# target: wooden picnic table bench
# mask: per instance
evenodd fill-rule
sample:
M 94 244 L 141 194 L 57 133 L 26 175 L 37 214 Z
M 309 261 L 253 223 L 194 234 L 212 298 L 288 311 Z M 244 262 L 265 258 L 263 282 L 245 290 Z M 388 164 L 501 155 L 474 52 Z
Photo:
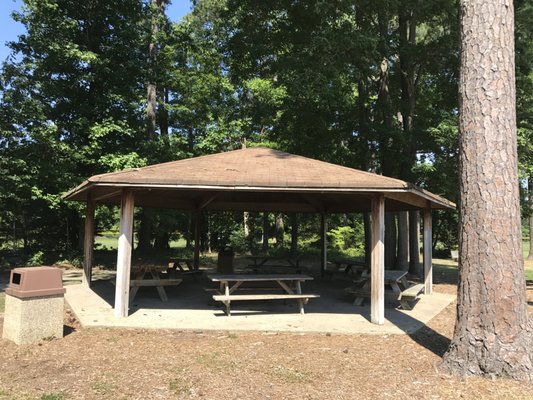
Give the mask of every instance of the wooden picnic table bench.
M 252 262 L 247 266 L 255 272 L 258 272 L 262 269 L 274 268 L 294 270 L 297 273 L 301 273 L 300 261 L 298 258 L 287 256 L 288 257 L 279 256 L 248 256 L 247 258 Z
M 304 306 L 310 298 L 316 298 L 320 296 L 316 294 L 303 294 L 301 288 L 301 283 L 305 281 L 314 280 L 310 276 L 299 274 L 213 274 L 207 276 L 211 281 L 219 283 L 219 291 L 212 296 L 213 300 L 222 302 L 226 307 L 226 313 L 229 317 L 232 314 L 230 306 L 232 301 L 250 300 L 266 300 L 293 299 L 298 301 L 300 313 L 304 315 Z M 278 289 L 281 288 L 283 293 L 262 293 L 240 294 L 234 294 L 244 283 L 257 282 L 277 283 Z M 253 291 L 252 287 L 247 289 Z M 263 290 L 263 288 L 258 288 L 258 290 Z
M 167 271 L 170 278 L 177 278 L 191 275 L 196 282 L 197 280 L 196 276 L 202 274 L 202 271 L 194 266 L 194 260 L 189 258 L 173 258 L 169 260 Z
M 419 295 L 424 289 L 424 284 L 410 284 L 407 280 L 407 271 L 385 270 L 384 282 L 390 289 L 385 291 L 386 297 L 393 298 L 399 301 L 403 310 L 411 310 L 413 306 L 408 302 L 417 300 Z M 356 297 L 354 304 L 359 306 L 363 304 L 364 300 L 371 297 L 370 286 L 370 275 L 366 275 L 362 277 L 363 283 L 361 286 L 361 280 L 357 281 L 356 285 L 344 289 L 349 293 L 354 294 Z
M 145 264 L 138 266 L 132 266 L 134 278 L 130 280 L 130 302 L 133 301 L 138 291 L 139 287 L 155 287 L 157 290 L 162 302 L 166 302 L 169 300 L 165 290 L 165 286 L 177 286 L 182 283 L 183 279 L 161 279 L 160 272 L 166 271 L 166 268 L 162 266 Z
M 330 263 L 334 264 L 332 269 L 326 269 L 325 273 L 332 278 L 334 275 L 349 276 L 353 278 L 360 278 L 367 273 L 369 269 L 369 265 L 364 262 L 358 260 L 352 259 L 333 259 Z

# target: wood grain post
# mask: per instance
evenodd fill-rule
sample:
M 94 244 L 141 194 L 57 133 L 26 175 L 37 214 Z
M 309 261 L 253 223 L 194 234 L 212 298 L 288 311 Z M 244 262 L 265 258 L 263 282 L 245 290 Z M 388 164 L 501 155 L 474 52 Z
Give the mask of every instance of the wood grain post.
M 323 277 L 325 274 L 327 263 L 327 223 L 325 211 L 320 214 L 321 218 L 320 236 L 321 248 L 321 276 Z
M 384 296 L 384 280 L 385 258 L 385 203 L 383 194 L 378 194 L 371 200 L 371 234 L 372 238 L 371 249 L 371 322 L 380 325 L 384 324 L 384 311 L 385 307 Z
M 114 313 L 115 317 L 124 317 L 128 316 L 129 293 L 130 287 L 131 255 L 132 251 L 133 237 L 134 193 L 130 190 L 125 189 L 122 191 L 121 202 L 120 227 L 120 233 L 118 242 L 117 268 L 115 302 Z
M 195 269 L 199 269 L 200 257 L 200 222 L 201 212 L 202 211 L 198 210 L 195 212 L 194 227 L 194 255 L 193 259 L 194 263 L 194 267 Z
M 87 287 L 91 287 L 92 275 L 93 256 L 94 242 L 94 224 L 95 206 L 90 193 L 88 193 L 87 196 L 86 207 L 86 211 L 84 231 L 84 260 L 83 269 L 82 284 Z
M 424 274 L 424 286 L 425 284 L 424 293 L 427 294 L 431 294 L 432 292 L 433 277 L 432 260 L 432 216 L 431 209 L 427 208 L 423 210 L 423 226 L 424 230 L 423 239 L 423 252 Z

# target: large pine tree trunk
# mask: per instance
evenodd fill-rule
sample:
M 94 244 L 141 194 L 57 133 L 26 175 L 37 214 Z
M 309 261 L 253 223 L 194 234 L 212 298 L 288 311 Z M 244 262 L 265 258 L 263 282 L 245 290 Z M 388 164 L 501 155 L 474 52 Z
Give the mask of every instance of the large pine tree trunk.
M 459 264 L 460 272 L 458 292 L 457 317 L 453 338 L 442 364 L 448 371 L 462 375 L 506 376 L 533 382 L 533 324 L 528 318 L 521 240 L 516 138 L 514 55 L 514 20 L 512 0 L 461 0 L 461 23 L 460 136 L 460 191 Z

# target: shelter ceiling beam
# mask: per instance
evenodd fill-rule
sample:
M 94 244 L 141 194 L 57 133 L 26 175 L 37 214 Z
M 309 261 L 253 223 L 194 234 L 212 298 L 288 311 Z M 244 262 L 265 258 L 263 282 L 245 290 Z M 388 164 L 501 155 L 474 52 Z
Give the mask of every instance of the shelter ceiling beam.
M 405 192 L 406 193 L 388 192 L 384 192 L 385 198 L 386 198 L 398 201 L 422 209 L 427 207 L 427 202 L 425 199 L 414 194 Z
M 326 212 L 326 208 L 324 203 L 318 200 L 307 194 L 303 193 L 300 196 L 304 201 L 314 207 L 314 210 L 319 213 L 324 213 Z
M 317 211 L 314 208 L 306 203 L 273 203 L 275 202 L 267 203 L 258 203 L 242 201 L 215 201 L 207 207 L 208 210 L 217 211 L 239 211 L 262 212 L 285 212 L 290 213 L 290 212 L 313 213 Z
M 202 210 L 204 209 L 218 197 L 218 193 L 217 193 L 201 198 L 198 203 L 196 209 L 198 210 Z
M 105 193 L 99 196 L 93 196 L 92 199 L 94 202 L 98 202 L 115 197 L 120 196 L 122 191 L 122 189 L 118 189 L 120 190 L 116 190 L 106 193 Z

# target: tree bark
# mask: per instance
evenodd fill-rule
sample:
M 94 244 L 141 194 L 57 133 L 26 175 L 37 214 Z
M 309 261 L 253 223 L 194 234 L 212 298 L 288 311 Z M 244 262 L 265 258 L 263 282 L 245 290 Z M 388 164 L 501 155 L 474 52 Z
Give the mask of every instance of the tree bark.
M 269 237 L 269 228 L 268 213 L 264 211 L 263 216 L 263 230 L 262 247 L 262 251 L 266 253 L 267 252 L 269 247 L 268 243 Z
M 157 89 L 156 78 L 157 74 L 156 70 L 157 58 L 157 37 L 159 30 L 159 18 L 165 11 L 166 4 L 165 0 L 150 0 L 151 12 L 151 25 L 150 40 L 148 49 L 149 67 L 147 87 L 147 99 L 146 122 L 146 132 L 148 140 L 154 140 L 156 136 L 156 123 L 157 101 Z
M 397 254 L 396 265 L 397 269 L 404 271 L 409 271 L 409 235 L 408 216 L 408 212 L 398 212 L 398 231 Z
M 149 251 L 153 248 L 151 243 L 153 227 L 152 218 L 149 211 L 144 208 L 141 213 L 141 218 L 139 229 L 139 236 L 137 248 L 142 251 Z
M 292 257 L 296 257 L 298 250 L 298 217 L 296 213 L 292 213 L 294 214 L 291 214 L 291 248 L 290 252 Z
M 401 112 L 401 119 L 403 130 L 403 141 L 404 145 L 403 154 L 399 159 L 399 177 L 404 180 L 411 182 L 413 178 L 412 170 L 413 166 L 416 162 L 416 139 L 414 136 L 414 119 L 416 104 L 416 87 L 417 79 L 416 66 L 413 49 L 416 47 L 417 27 L 417 23 L 416 12 L 408 7 L 401 5 L 399 15 L 399 49 L 401 100 L 400 106 Z M 409 236 L 410 231 L 408 226 L 409 222 L 407 212 L 403 213 L 398 213 L 398 249 L 397 268 L 405 271 L 409 270 L 408 260 L 410 247 Z
M 280 248 L 283 244 L 284 238 L 284 225 L 283 214 L 279 213 L 276 217 L 275 223 L 276 233 L 276 246 Z
M 420 262 L 420 216 L 419 211 L 410 211 L 409 214 L 409 273 L 421 277 L 422 275 L 422 270 Z
M 248 240 L 249 238 L 250 233 L 249 222 L 249 212 L 243 212 L 243 226 L 245 239 Z
M 397 236 L 396 217 L 395 213 L 390 212 L 386 212 L 385 215 L 385 269 L 394 269 L 396 265 L 396 246 L 397 242 L 396 240 Z
M 485 375 L 493 377 L 506 377 L 533 382 L 533 322 L 528 318 L 521 240 L 516 137 L 514 42 L 514 19 L 513 2 L 509 0 L 461 0 L 461 75 L 459 87 L 460 97 L 460 177 L 459 276 L 457 316 L 453 338 L 442 364 L 443 369 L 458 375 Z

